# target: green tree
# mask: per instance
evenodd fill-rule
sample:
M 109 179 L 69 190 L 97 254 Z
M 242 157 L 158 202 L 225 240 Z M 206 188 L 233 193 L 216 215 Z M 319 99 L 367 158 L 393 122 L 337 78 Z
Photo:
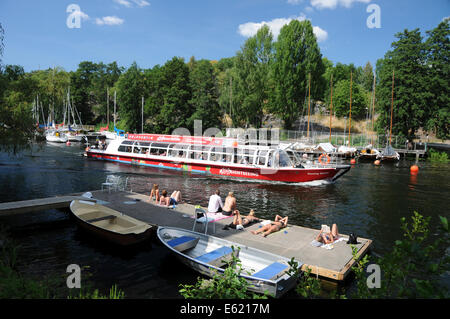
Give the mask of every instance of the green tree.
M 367 62 L 365 66 L 362 71 L 361 78 L 361 86 L 367 91 L 372 91 L 373 83 L 373 79 L 374 75 L 373 68 L 370 62 Z
M 141 132 L 142 114 L 142 98 L 144 95 L 144 79 L 142 71 L 134 61 L 131 66 L 127 70 L 127 71 L 121 74 L 118 80 L 117 85 L 118 112 L 120 116 L 121 126 L 125 131 L 137 132 Z
M 216 83 L 216 78 L 213 65 L 207 60 L 201 60 L 194 63 L 193 67 L 190 73 L 190 86 L 192 94 L 192 98 L 189 100 L 189 104 L 193 106 L 194 112 L 189 118 L 186 123 L 187 127 L 193 132 L 194 124 L 194 120 L 202 120 L 202 124 L 203 130 L 210 128 L 219 128 L 221 125 L 221 114 L 218 102 L 218 95 Z
M 0 70 L 0 83 L 2 90 L 0 93 L 0 148 L 9 151 L 15 152 L 20 148 L 27 147 L 34 133 L 34 125 L 31 112 L 34 92 L 37 90 L 37 83 L 24 72 L 23 67 L 15 65 L 6 65 L 4 70 Z
M 160 133 L 171 133 L 174 129 L 187 126 L 187 120 L 192 116 L 194 109 L 188 104 L 191 97 L 191 89 L 189 85 L 189 69 L 182 58 L 174 57 L 161 68 L 157 83 L 158 87 L 158 92 L 153 100 L 160 100 L 161 104 L 157 105 L 151 104 L 149 108 L 149 114 L 153 114 L 153 130 Z
M 428 130 L 434 130 L 438 138 L 446 139 L 450 138 L 450 58 L 450 19 L 448 18 L 443 21 L 434 29 L 427 32 L 429 38 L 426 40 L 427 60 L 429 80 L 427 82 L 426 89 L 432 93 L 429 101 L 426 105 L 428 107 L 425 125 Z
M 235 108 L 232 117 L 234 123 L 242 125 L 252 125 L 256 127 L 260 127 L 262 122 L 263 114 L 263 108 L 268 101 L 271 81 L 270 74 L 270 70 L 273 57 L 273 53 L 272 42 L 273 36 L 268 26 L 266 25 L 257 31 L 256 35 L 247 39 L 240 51 L 237 52 L 234 65 L 234 72 L 236 75 L 234 79 L 233 94 Z
M 311 74 L 311 95 L 313 99 L 317 99 L 323 96 L 323 79 L 324 67 L 319 47 L 311 24 L 309 20 L 300 21 L 296 20 L 292 20 L 288 25 L 283 26 L 278 37 L 278 41 L 275 44 L 275 56 L 273 66 L 273 75 L 275 94 L 275 100 L 271 109 L 283 119 L 285 128 L 291 128 L 293 123 L 302 112 L 302 108 L 305 107 L 305 99 L 308 94 L 308 84 L 309 74 Z
M 342 80 L 337 83 L 333 92 L 333 112 L 336 116 L 341 117 L 349 117 L 350 111 L 350 80 Z M 368 105 L 367 97 L 367 93 L 362 86 L 358 84 L 353 82 L 352 85 L 352 118 L 359 119 L 363 118 L 366 114 L 366 108 Z
M 417 130 L 422 126 L 426 117 L 426 105 L 430 95 L 427 85 L 427 72 L 425 48 L 419 28 L 411 31 L 407 30 L 396 34 L 398 41 L 392 43 L 392 50 L 387 52 L 384 58 L 377 61 L 377 104 L 379 116 L 377 121 L 378 131 L 388 133 L 390 129 L 391 105 L 392 79 L 394 71 L 394 94 L 392 134 L 406 136 L 411 139 Z
M 91 123 L 94 117 L 93 107 L 96 103 L 95 97 L 94 93 L 92 89 L 92 84 L 96 75 L 98 70 L 98 66 L 94 63 L 89 61 L 82 61 L 79 65 L 76 71 L 71 73 L 70 80 L 71 92 L 71 96 L 78 110 L 81 114 L 82 122 L 85 123 Z

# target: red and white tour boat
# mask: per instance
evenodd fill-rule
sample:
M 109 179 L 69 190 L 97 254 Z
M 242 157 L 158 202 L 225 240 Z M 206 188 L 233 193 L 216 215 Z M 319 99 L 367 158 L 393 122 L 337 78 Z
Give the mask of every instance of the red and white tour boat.
M 322 180 L 333 181 L 340 177 L 350 169 L 350 165 L 340 165 L 330 164 L 325 160 L 316 163 L 306 162 L 291 151 L 287 151 L 270 146 L 252 145 L 243 145 L 233 138 L 225 138 L 193 136 L 147 134 L 128 134 L 125 139 L 112 140 L 105 149 L 99 148 L 86 148 L 85 156 L 96 159 L 138 165 L 205 174 L 209 176 L 218 176 L 257 180 L 298 183 Z

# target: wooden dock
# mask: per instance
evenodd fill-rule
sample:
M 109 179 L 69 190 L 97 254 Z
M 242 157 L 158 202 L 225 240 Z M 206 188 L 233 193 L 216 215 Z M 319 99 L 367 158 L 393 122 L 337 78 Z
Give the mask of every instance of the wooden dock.
M 66 196 L 58 196 L 47 198 L 36 199 L 30 200 L 0 203 L 0 216 L 5 216 L 18 214 L 22 214 L 31 212 L 42 211 L 51 209 L 55 209 L 68 208 L 71 202 L 72 201 L 78 199 L 87 199 L 77 195 L 68 195 Z
M 229 229 L 224 231 L 223 226 L 232 223 L 232 217 L 220 220 L 216 221 L 214 236 L 244 245 L 277 254 L 289 258 L 293 257 L 304 263 L 303 270 L 308 267 L 312 269 L 311 273 L 327 279 L 338 281 L 343 281 L 350 272 L 354 262 L 351 248 L 345 241 L 337 242 L 331 250 L 312 246 L 311 242 L 317 235 L 319 230 L 294 225 L 290 225 L 276 233 L 271 234 L 265 238 L 260 235 L 253 235 L 250 231 L 260 228 L 259 222 L 248 227 L 244 231 Z M 169 226 L 192 230 L 194 220 L 192 217 L 196 206 L 189 204 L 180 204 L 174 209 L 170 209 L 148 202 L 148 196 L 130 192 L 109 192 L 93 191 L 93 197 L 105 202 L 104 205 L 112 208 L 139 220 L 146 222 L 154 226 Z M 358 237 L 358 258 L 363 257 L 369 250 L 373 240 Z M 198 224 L 195 230 L 202 231 L 204 225 Z M 208 234 L 212 233 L 212 225 L 209 225 Z
M 277 254 L 289 258 L 295 258 L 303 263 L 302 271 L 311 268 L 311 273 L 326 279 L 330 279 L 334 281 L 343 281 L 350 272 L 354 263 L 351 246 L 346 244 L 346 240 L 334 244 L 332 249 L 328 250 L 320 247 L 311 246 L 311 241 L 315 238 L 319 230 L 293 225 L 289 225 L 283 229 L 266 237 L 259 235 L 253 235 L 250 231 L 261 227 L 260 223 L 253 224 L 243 230 L 225 229 L 222 227 L 232 222 L 232 216 L 215 222 L 215 231 L 213 235 L 240 244 Z M 193 218 L 195 206 L 187 203 L 179 204 L 175 209 L 163 207 L 148 201 L 148 196 L 131 192 L 114 192 L 92 191 L 93 198 L 98 199 L 100 203 L 153 226 L 169 226 L 192 230 L 194 222 Z M 48 198 L 8 203 L 0 203 L 0 216 L 50 209 L 69 207 L 71 200 L 83 198 L 75 195 Z M 369 250 L 373 240 L 358 237 L 358 258 L 363 257 Z M 198 224 L 195 230 L 202 231 L 204 225 Z M 207 233 L 211 235 L 213 228 L 210 224 Z

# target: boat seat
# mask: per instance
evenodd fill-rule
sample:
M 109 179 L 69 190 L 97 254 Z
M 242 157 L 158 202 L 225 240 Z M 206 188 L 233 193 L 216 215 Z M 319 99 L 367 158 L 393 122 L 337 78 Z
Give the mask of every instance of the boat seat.
M 233 251 L 232 248 L 226 246 L 222 246 L 210 252 L 204 254 L 195 258 L 197 260 L 201 262 L 207 263 L 213 266 L 219 267 L 228 261 L 230 261 L 232 256 Z
M 260 278 L 262 279 L 273 280 L 282 275 L 289 267 L 288 265 L 277 262 L 275 262 L 250 276 Z
M 86 220 L 87 223 L 91 223 L 104 220 L 108 220 L 113 219 L 118 217 L 114 215 L 108 215 L 106 216 L 100 217 L 92 219 Z
M 178 251 L 182 252 L 196 246 L 199 240 L 199 238 L 192 237 L 188 236 L 183 236 L 176 238 L 169 241 L 167 243 L 169 246 Z

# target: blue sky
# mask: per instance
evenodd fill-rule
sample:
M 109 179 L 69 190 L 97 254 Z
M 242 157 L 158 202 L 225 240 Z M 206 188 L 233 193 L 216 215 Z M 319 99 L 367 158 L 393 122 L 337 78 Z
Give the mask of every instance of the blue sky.
M 157 64 L 161 65 L 174 56 L 189 58 L 217 60 L 235 55 L 247 38 L 256 32 L 258 27 L 266 22 L 276 35 L 282 25 L 293 19 L 309 19 L 314 27 L 322 54 L 333 62 L 364 64 L 369 61 L 374 65 L 377 59 L 382 57 L 395 39 L 394 34 L 403 30 L 419 28 L 423 34 L 437 26 L 443 18 L 450 16 L 450 0 L 421 1 L 417 0 L 245 0 L 200 0 L 186 1 L 164 0 L 50 0 L 34 1 L 30 0 L 0 0 L 0 20 L 5 30 L 5 49 L 3 59 L 4 64 L 20 64 L 28 71 L 56 66 L 60 66 L 69 71 L 75 70 L 80 62 L 85 60 L 108 63 L 117 61 L 119 65 L 127 67 L 135 60 L 141 68 L 150 68 Z M 367 12 L 367 7 L 374 4 L 379 7 L 381 28 L 371 28 L 367 27 L 367 19 L 374 11 Z M 70 13 L 66 11 L 70 4 L 76 4 L 80 9 L 76 14 L 80 22 L 80 28 L 69 28 L 66 23 Z

